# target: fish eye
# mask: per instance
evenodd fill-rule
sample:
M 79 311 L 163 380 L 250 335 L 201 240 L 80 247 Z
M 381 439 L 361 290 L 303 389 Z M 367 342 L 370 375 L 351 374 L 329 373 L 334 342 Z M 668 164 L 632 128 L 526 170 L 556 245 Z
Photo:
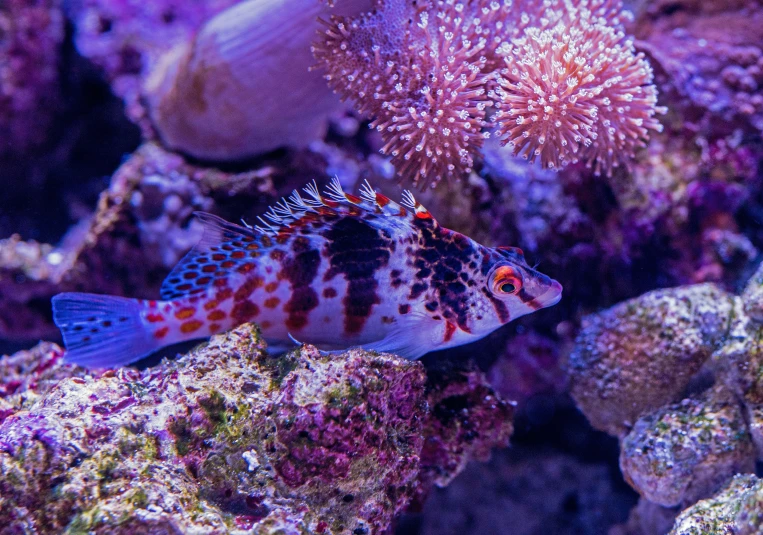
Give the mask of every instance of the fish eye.
M 505 293 L 513 293 L 517 290 L 516 289 L 515 285 L 509 282 L 508 282 L 501 285 L 500 290 Z
M 491 288 L 494 294 L 507 296 L 516 294 L 522 289 L 523 283 L 522 276 L 520 272 L 510 266 L 504 266 L 497 267 L 492 277 Z

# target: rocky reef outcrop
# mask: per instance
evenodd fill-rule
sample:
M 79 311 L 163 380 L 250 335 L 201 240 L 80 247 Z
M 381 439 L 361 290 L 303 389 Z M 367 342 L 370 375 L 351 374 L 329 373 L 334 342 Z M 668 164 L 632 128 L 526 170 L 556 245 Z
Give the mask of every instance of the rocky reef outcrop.
M 0 507 L 3 533 L 107 532 L 112 533 L 382 533 L 414 499 L 422 499 L 434 485 L 447 484 L 471 458 L 486 459 L 492 447 L 505 446 L 512 431 L 513 404 L 500 400 L 477 370 L 446 370 L 428 381 L 423 365 L 393 356 L 353 350 L 339 355 L 324 355 L 307 345 L 283 356 L 269 356 L 255 326 L 247 324 L 197 347 L 186 355 L 145 370 L 122 369 L 94 375 L 81 368 L 62 363 L 62 350 L 51 343 L 3 359 L 0 392 Z

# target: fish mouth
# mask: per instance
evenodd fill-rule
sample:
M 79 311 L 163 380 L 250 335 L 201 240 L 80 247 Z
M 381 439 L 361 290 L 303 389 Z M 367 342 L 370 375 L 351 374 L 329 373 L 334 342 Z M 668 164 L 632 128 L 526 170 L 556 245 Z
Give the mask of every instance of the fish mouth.
M 544 307 L 548 307 L 552 306 L 556 304 L 561 300 L 563 288 L 561 284 L 552 278 L 550 286 L 542 295 L 539 300 L 542 302 Z

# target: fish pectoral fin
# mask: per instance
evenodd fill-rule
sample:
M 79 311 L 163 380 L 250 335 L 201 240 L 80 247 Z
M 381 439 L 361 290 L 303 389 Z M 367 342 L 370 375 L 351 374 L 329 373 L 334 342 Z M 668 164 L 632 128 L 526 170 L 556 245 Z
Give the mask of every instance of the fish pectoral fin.
M 439 337 L 437 333 L 442 329 L 442 323 L 424 315 L 408 317 L 407 321 L 401 322 L 381 340 L 360 346 L 365 350 L 390 353 L 412 360 L 416 360 L 429 352 L 437 349 Z

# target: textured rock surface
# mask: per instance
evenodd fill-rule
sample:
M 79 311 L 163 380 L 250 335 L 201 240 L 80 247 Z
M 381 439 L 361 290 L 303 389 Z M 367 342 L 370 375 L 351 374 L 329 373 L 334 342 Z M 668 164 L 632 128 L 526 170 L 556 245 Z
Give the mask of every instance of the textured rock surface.
M 34 404 L 7 417 L 0 428 L 0 509 L 4 523 L 21 531 L 25 525 L 39 533 L 94 530 L 121 533 L 172 531 L 232 532 L 254 528 L 256 533 L 347 532 L 367 533 L 383 531 L 408 502 L 415 488 L 423 437 L 425 375 L 421 365 L 396 358 L 353 351 L 335 357 L 322 357 L 310 346 L 278 359 L 265 354 L 254 327 L 246 325 L 212 341 L 178 360 L 142 372 L 126 369 L 101 375 L 65 378 Z
M 701 501 L 683 511 L 677 518 L 670 535 L 705 535 L 709 534 L 726 535 L 750 535 L 759 534 L 763 525 L 763 518 L 761 514 L 763 501 L 763 482 L 753 475 L 740 475 L 735 477 L 717 494 L 711 498 Z
M 640 418 L 629 433 L 622 439 L 620 465 L 625 477 L 638 492 L 648 500 L 664 506 L 687 505 L 711 495 L 733 474 L 755 471 L 755 449 L 745 423 L 741 407 L 738 402 L 722 385 L 696 398 L 687 398 L 678 403 L 663 407 Z
M 514 404 L 498 397 L 481 372 L 471 367 L 443 366 L 427 376 L 421 363 L 354 350 L 327 357 L 308 345 L 285 356 L 269 357 L 253 325 L 245 325 L 209 341 L 174 362 L 165 362 L 142 372 L 128 368 L 96 374 L 62 362 L 62 349 L 49 343 L 0 359 L 0 519 L 11 532 L 57 533 L 64 529 L 113 533 L 158 532 L 349 533 L 382 533 L 407 506 L 423 502 L 433 486 L 448 484 L 472 459 L 487 460 L 492 448 L 505 446 L 512 431 Z
M 713 284 L 703 284 L 655 291 L 625 302 L 586 319 L 569 360 L 571 379 L 571 394 L 594 426 L 617 436 L 628 430 L 643 412 L 657 408 L 677 397 L 711 354 L 728 330 L 728 319 L 735 299 Z

